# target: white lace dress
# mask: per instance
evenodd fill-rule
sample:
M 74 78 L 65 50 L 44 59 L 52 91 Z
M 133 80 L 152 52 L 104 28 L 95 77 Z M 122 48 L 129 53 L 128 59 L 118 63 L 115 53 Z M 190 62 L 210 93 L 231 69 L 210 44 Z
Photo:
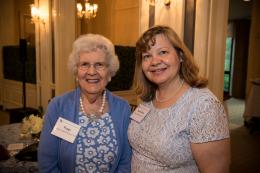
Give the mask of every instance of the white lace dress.
M 195 173 L 199 172 L 191 151 L 190 143 L 200 143 L 228 138 L 229 134 L 228 120 L 224 108 L 221 103 L 208 89 L 189 88 L 184 94 L 176 103 L 168 108 L 162 109 L 157 109 L 153 106 L 152 102 L 144 103 L 143 104 L 150 108 L 150 111 L 144 119 L 139 123 L 133 120 L 132 119 L 128 130 L 129 140 L 133 149 L 132 164 L 131 168 L 133 173 Z

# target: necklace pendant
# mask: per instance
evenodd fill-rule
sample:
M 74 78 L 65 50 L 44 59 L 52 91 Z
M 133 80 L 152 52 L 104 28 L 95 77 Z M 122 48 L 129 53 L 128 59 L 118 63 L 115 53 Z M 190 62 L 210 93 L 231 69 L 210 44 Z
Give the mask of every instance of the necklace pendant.
M 97 116 L 94 114 L 90 114 L 88 117 L 90 120 L 92 122 L 97 120 Z

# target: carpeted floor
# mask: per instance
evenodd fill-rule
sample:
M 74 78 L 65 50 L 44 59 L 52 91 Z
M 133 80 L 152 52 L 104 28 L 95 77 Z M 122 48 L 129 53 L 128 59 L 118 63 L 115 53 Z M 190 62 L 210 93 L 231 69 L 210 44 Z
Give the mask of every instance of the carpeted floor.
M 248 129 L 247 129 L 243 126 L 240 127 L 232 130 L 231 131 L 231 164 L 230 173 L 260 173 L 260 133 L 259 131 L 252 134 L 249 134 Z
M 258 131 L 254 132 L 253 134 L 249 134 L 249 130 L 245 127 L 244 128 L 244 123 L 243 114 L 245 106 L 244 100 L 234 99 L 235 98 L 231 98 L 225 101 L 225 102 L 229 116 L 231 135 L 231 162 L 230 173 L 260 173 L 260 132 Z

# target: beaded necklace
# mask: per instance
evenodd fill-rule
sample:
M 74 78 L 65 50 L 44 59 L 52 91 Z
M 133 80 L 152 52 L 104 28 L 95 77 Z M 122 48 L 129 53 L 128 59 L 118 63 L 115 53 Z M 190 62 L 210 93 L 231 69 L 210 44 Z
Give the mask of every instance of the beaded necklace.
M 80 106 L 81 110 L 84 114 L 85 115 L 91 119 L 92 121 L 98 119 L 98 116 L 93 113 L 89 115 L 89 114 L 86 113 L 83 105 L 83 100 L 81 96 L 80 98 Z M 100 109 L 99 107 L 98 113 L 102 114 L 104 110 L 105 106 L 106 98 L 106 89 L 103 93 L 102 99 L 102 103 Z
M 171 93 L 172 96 L 168 98 L 164 99 L 160 99 L 159 100 L 158 95 L 156 91 L 155 96 L 156 101 L 160 103 L 169 101 L 170 100 L 179 92 L 182 87 L 184 83 L 184 80 L 182 80 L 179 85 L 178 87 L 172 95 Z

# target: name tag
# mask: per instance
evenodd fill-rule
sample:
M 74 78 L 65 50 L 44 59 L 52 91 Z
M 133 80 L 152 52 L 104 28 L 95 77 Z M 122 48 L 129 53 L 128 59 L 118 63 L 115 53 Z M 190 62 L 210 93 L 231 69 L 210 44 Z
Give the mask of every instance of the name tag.
M 78 125 L 74 123 L 63 118 L 59 117 L 51 133 L 51 134 L 61 138 L 71 143 L 73 143 L 74 142 L 76 137 L 79 132 L 81 126 Z
M 141 122 L 148 113 L 149 113 L 150 110 L 151 109 L 141 104 L 135 109 L 136 110 L 132 113 L 131 118 L 132 119 L 138 122 Z

